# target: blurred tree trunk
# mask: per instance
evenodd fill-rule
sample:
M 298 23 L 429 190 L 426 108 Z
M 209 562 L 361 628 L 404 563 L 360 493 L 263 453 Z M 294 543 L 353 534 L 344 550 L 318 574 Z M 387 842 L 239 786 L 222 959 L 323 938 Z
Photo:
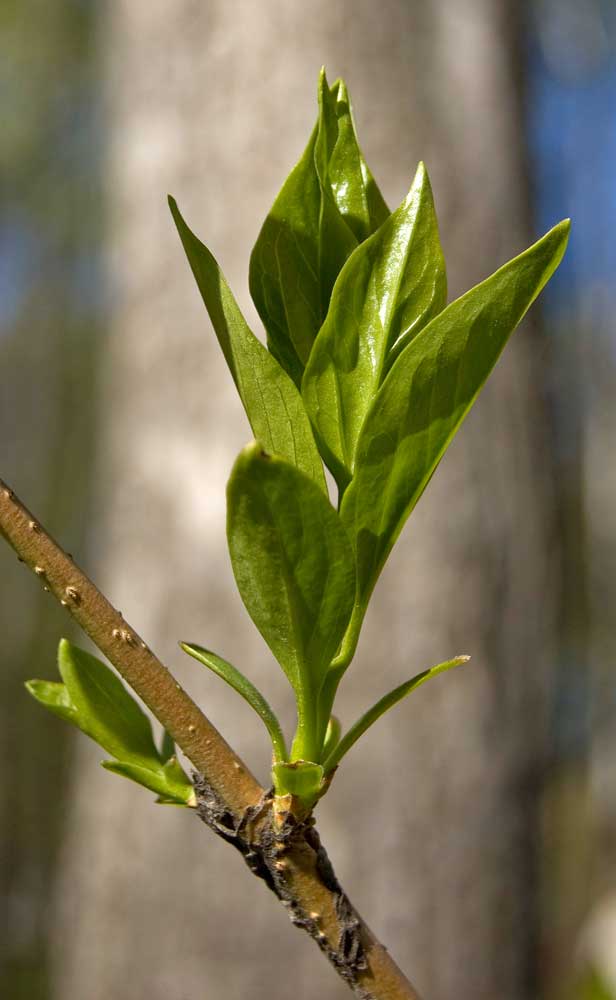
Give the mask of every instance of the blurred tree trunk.
M 516 0 L 368 0 L 175 3 L 117 1 L 107 7 L 109 228 L 115 307 L 104 375 L 101 449 L 93 533 L 95 576 L 126 616 L 181 676 L 237 749 L 267 782 L 267 750 L 261 729 L 238 699 L 177 652 L 176 639 L 204 642 L 244 668 L 291 723 L 290 694 L 234 592 L 224 539 L 224 486 L 232 461 L 250 434 L 165 207 L 168 189 L 217 257 L 251 320 L 246 290 L 249 252 L 265 213 L 305 142 L 315 116 L 315 80 L 320 63 L 349 82 L 364 151 L 392 205 L 404 196 L 420 157 L 431 172 L 453 294 L 481 279 L 530 241 L 517 72 Z M 535 858 L 553 616 L 553 554 L 549 460 L 544 443 L 537 336 L 527 327 L 514 341 L 402 538 L 377 590 L 357 660 L 341 693 L 341 713 L 348 724 L 369 701 L 417 670 L 459 652 L 473 653 L 473 665 L 422 690 L 354 751 L 319 810 L 323 836 L 349 893 L 428 1000 L 518 1000 L 535 995 L 534 962 L 537 911 Z M 147 794 L 96 769 L 97 751 L 83 744 L 57 897 L 55 995 L 58 1000 L 211 997 L 313 1000 L 348 995 L 336 977 L 232 852 L 183 812 L 155 808 Z
M 0 474 L 72 552 L 83 550 L 92 448 L 92 390 L 99 324 L 96 299 L 100 280 L 95 257 L 100 234 L 100 198 L 92 128 L 96 66 L 93 56 L 94 14 L 90 5 L 42 4 L 35 0 L 0 5 L 2 52 L 0 187 Z M 3 541 L 0 547 L 0 651 L 0 996 L 18 1000 L 48 1000 L 48 953 L 54 869 L 66 811 L 64 807 L 73 733 L 61 732 L 52 717 L 38 711 L 22 686 L 27 676 L 53 676 L 57 637 L 74 634 L 64 611 L 33 581 Z

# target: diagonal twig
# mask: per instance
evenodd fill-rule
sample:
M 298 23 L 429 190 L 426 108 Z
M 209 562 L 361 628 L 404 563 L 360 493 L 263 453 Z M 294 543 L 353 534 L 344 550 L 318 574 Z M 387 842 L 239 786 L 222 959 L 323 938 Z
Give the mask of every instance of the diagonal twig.
M 17 554 L 67 610 L 174 738 L 196 769 L 197 813 L 209 827 L 240 850 L 252 871 L 262 878 L 283 903 L 293 923 L 307 931 L 340 975 L 360 1000 L 419 1000 L 417 992 L 360 917 L 339 884 L 310 817 L 299 820 L 293 813 L 293 801 L 276 800 L 260 786 L 242 761 L 143 640 L 1 479 L 0 482 L 0 532 Z

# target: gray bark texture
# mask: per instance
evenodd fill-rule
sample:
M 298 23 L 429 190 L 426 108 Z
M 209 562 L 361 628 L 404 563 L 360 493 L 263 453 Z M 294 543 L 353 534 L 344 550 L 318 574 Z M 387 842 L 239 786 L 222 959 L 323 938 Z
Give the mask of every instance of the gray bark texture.
M 233 459 L 251 435 L 167 211 L 165 195 L 172 191 L 188 221 L 215 253 L 251 322 L 256 320 L 247 295 L 248 256 L 266 211 L 307 140 L 315 115 L 315 81 L 320 64 L 350 85 L 363 149 L 391 206 L 405 195 L 420 157 L 431 172 L 453 296 L 482 278 L 529 243 L 515 44 L 515 0 L 339 0 L 240 2 L 115 0 L 106 6 L 109 244 L 115 303 L 103 370 L 100 449 L 89 570 L 111 599 L 189 688 L 235 748 L 267 784 L 268 754 L 265 737 L 247 706 L 178 651 L 176 640 L 201 641 L 244 669 L 292 726 L 291 692 L 243 609 L 233 583 L 224 537 L 224 487 Z M 400 540 L 377 589 L 357 656 L 338 697 L 346 725 L 375 698 L 416 671 L 460 652 L 472 653 L 472 664 L 424 688 L 383 722 L 350 754 L 318 812 L 323 841 L 351 898 L 428 1000 L 522 1000 L 532 995 L 537 882 L 535 852 L 552 633 L 553 551 L 548 464 L 539 391 L 536 336 L 528 326 L 518 333 Z M 184 1000 L 188 998 L 343 1000 L 347 989 L 236 856 L 185 811 L 154 807 L 148 794 L 96 768 L 99 753 L 82 741 L 56 898 L 54 996 L 59 1000 Z

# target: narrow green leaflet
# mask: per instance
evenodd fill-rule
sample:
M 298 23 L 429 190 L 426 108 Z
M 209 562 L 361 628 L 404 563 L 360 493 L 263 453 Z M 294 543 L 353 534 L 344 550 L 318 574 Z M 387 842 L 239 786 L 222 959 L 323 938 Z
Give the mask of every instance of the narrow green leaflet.
M 64 720 L 77 725 L 77 715 L 75 707 L 72 703 L 65 684 L 58 682 L 52 682 L 41 680 L 30 680 L 25 683 L 26 689 L 39 703 Z
M 285 372 L 248 327 L 216 261 L 204 244 L 193 234 L 184 221 L 174 200 L 170 197 L 169 205 L 192 270 L 253 431 L 269 450 L 284 457 L 308 475 L 325 491 L 324 473 L 308 419 L 298 390 Z
M 196 801 L 193 787 L 180 765 L 175 757 L 170 757 L 166 764 L 157 769 L 142 767 L 128 762 L 115 760 L 102 762 L 102 766 L 109 771 L 129 779 L 156 793 L 159 797 L 157 801 L 162 804 L 169 804 L 194 806 Z
M 181 642 L 180 646 L 188 654 L 200 662 L 226 681 L 229 685 L 247 701 L 264 722 L 271 739 L 276 761 L 287 761 L 288 757 L 284 738 L 280 724 L 275 714 L 264 697 L 258 690 L 238 669 L 218 655 L 196 644 Z
M 427 681 L 441 673 L 469 661 L 470 657 L 463 655 L 437 665 L 422 672 L 393 690 L 382 698 L 355 723 L 335 746 L 323 764 L 323 769 L 326 775 L 339 765 L 341 760 L 362 735 L 387 711 L 413 691 Z
M 103 766 L 109 770 L 127 777 L 156 792 L 164 801 L 182 805 L 195 805 L 194 792 L 192 785 L 173 754 L 173 742 L 166 732 L 160 756 L 154 743 L 150 721 L 116 675 L 98 659 L 64 639 L 59 643 L 58 664 L 64 683 L 35 680 L 26 682 L 26 688 L 33 697 L 55 714 L 75 725 L 118 760 L 103 762 Z
M 357 441 L 369 407 L 390 362 L 444 306 L 446 301 L 445 265 L 439 239 L 430 183 L 424 165 L 420 164 L 410 192 L 401 205 L 373 235 L 356 249 L 346 263 L 335 284 L 327 317 L 316 339 L 302 382 L 302 394 L 323 455 L 343 490 L 352 477 Z
M 154 743 L 150 721 L 113 671 L 95 657 L 64 639 L 60 643 L 58 653 L 59 670 L 76 711 L 76 725 L 116 758 L 144 766 L 159 762 L 159 755 Z
M 298 705 L 298 738 L 295 755 L 314 761 L 319 749 L 316 743 L 317 695 L 328 666 L 340 643 L 351 613 L 355 591 L 355 580 L 352 551 L 338 515 L 322 492 L 307 477 L 281 458 L 268 455 L 257 442 L 243 450 L 236 462 L 227 489 L 228 510 L 227 529 L 230 554 L 237 585 L 247 610 L 295 689 Z
M 355 612 L 355 626 L 360 620 L 377 577 L 405 521 L 421 495 L 450 442 L 481 389 L 509 337 L 562 259 L 569 233 L 569 222 L 564 220 L 539 241 L 445 309 L 402 352 L 378 392 L 366 418 L 357 446 L 355 475 L 343 499 L 340 513 L 356 551 L 358 582 L 358 602 Z
M 338 209 L 359 243 L 368 238 L 389 216 L 389 210 L 359 148 L 349 95 L 344 81 L 338 79 L 330 90 L 323 70 L 319 82 L 319 97 L 321 132 L 328 138 L 325 147 L 326 156 L 319 163 L 320 173 L 328 182 Z

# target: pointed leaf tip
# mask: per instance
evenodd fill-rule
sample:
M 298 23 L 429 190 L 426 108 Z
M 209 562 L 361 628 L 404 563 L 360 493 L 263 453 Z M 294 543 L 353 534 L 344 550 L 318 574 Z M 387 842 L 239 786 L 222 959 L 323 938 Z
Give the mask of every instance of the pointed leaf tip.
M 164 803 L 193 807 L 196 803 L 194 788 L 175 758 L 171 758 L 166 766 L 158 769 L 138 766 L 132 763 L 120 760 L 105 760 L 100 763 L 107 770 L 120 776 L 127 778 L 157 794 Z
M 32 697 L 50 711 L 64 720 L 77 725 L 77 715 L 75 707 L 72 703 L 65 684 L 58 682 L 34 679 L 25 682 L 25 688 Z
M 389 370 L 401 352 L 446 305 L 446 272 L 430 184 L 425 168 L 420 163 L 408 195 L 392 215 L 349 256 L 335 283 L 327 316 L 318 334 L 303 376 L 302 394 L 315 431 L 320 450 L 336 479 L 341 493 L 353 478 L 358 440 L 371 405 Z
M 322 464 L 314 440 L 309 420 L 297 388 L 278 362 L 249 328 L 216 260 L 208 249 L 190 229 L 179 212 L 175 201 L 171 199 L 170 208 L 192 271 L 253 432 L 272 452 L 282 455 L 312 478 L 325 493 L 326 487 Z
M 341 504 L 341 517 L 355 545 L 359 588 L 358 608 L 364 609 L 380 572 L 395 541 L 497 361 L 508 340 L 563 258 L 569 234 L 569 223 L 565 219 L 535 243 L 440 312 L 402 350 L 373 398 L 356 442 L 354 476 Z
M 382 715 L 404 698 L 428 680 L 444 672 L 468 661 L 471 657 L 465 654 L 443 662 L 421 672 L 410 680 L 405 682 L 387 694 L 368 710 L 347 732 L 332 749 L 323 766 L 326 775 L 332 771 L 356 742 Z

